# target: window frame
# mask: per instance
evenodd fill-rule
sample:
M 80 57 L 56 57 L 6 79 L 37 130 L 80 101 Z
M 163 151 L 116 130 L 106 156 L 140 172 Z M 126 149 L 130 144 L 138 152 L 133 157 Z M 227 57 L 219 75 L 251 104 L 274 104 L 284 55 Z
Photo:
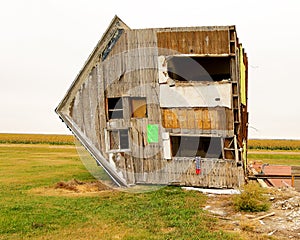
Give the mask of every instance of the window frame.
M 126 152 L 131 151 L 130 146 L 129 128 L 119 128 L 117 129 L 106 129 L 105 134 L 106 132 L 106 150 L 108 153 L 115 152 Z M 112 135 L 110 134 L 113 132 L 117 132 L 118 139 L 117 137 L 118 142 L 117 144 L 118 148 L 111 148 L 112 138 L 111 140 Z M 123 134 L 126 130 L 127 137 L 127 141 L 126 146 L 125 148 L 122 148 L 122 145 L 123 143 L 121 142 L 122 136 L 121 132 L 123 131 Z M 124 144 L 123 146 L 124 147 Z

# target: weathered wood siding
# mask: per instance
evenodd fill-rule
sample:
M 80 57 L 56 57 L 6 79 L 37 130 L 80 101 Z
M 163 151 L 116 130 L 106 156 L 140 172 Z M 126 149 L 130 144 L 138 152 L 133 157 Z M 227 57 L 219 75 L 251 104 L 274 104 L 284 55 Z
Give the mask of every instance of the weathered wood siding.
M 164 55 L 166 49 L 171 49 L 179 53 L 186 54 L 230 54 L 229 43 L 229 35 L 228 30 L 220 30 L 210 31 L 206 30 L 202 31 L 197 30 L 191 31 L 169 31 L 164 31 L 157 33 L 157 43 L 159 50 L 159 55 Z
M 196 174 L 195 169 L 195 162 L 193 158 L 177 158 L 163 165 L 162 168 L 155 171 L 146 171 L 145 170 L 146 174 L 142 174 L 143 177 L 138 177 L 137 183 L 169 184 L 172 185 L 193 186 L 197 186 L 213 188 L 235 188 L 240 186 L 244 184 L 244 176 L 243 169 L 237 167 L 235 161 L 215 159 L 201 159 L 201 170 L 200 174 Z M 149 159 L 148 162 L 152 162 Z
M 243 171 L 241 168 L 237 168 L 235 162 L 226 160 L 214 159 L 201 159 L 201 172 L 198 176 L 195 171 L 195 164 L 194 159 L 177 159 L 172 164 L 168 165 L 168 170 L 170 178 L 174 180 L 173 184 L 176 184 L 192 186 L 199 186 L 213 188 L 233 188 L 241 185 L 244 183 L 243 176 Z
M 156 173 L 161 167 L 161 143 L 148 145 L 147 140 L 147 134 L 146 130 L 148 124 L 160 124 L 160 114 L 158 94 L 158 90 L 155 86 L 157 79 L 157 47 L 156 32 L 150 29 L 142 31 L 136 30 L 125 31 L 118 41 L 113 50 L 102 64 L 101 70 L 103 75 L 104 84 L 106 97 L 123 97 L 123 99 L 130 97 L 145 97 L 147 102 L 147 118 L 135 118 L 131 119 L 130 114 L 125 114 L 130 110 L 128 105 L 124 104 L 124 119 L 118 120 L 110 119 L 108 123 L 119 128 L 128 128 L 130 132 L 131 153 L 123 157 L 132 163 L 132 171 L 134 171 L 134 178 L 136 182 L 158 182 L 159 177 Z M 103 121 L 108 121 L 104 117 Z
M 222 130 L 228 132 L 233 131 L 233 115 L 231 109 L 223 108 L 169 108 L 165 109 L 161 109 L 162 119 L 162 124 L 164 128 L 179 129 L 190 129 L 192 133 L 197 130 L 211 130 L 212 133 L 216 130 Z
M 231 67 L 232 79 L 238 81 L 238 70 L 235 66 L 238 62 L 232 53 L 232 34 L 227 27 L 219 27 L 159 29 L 153 29 L 131 30 L 124 25 L 120 36 L 113 41 L 109 39 L 101 40 L 101 44 L 97 46 L 87 64 L 73 84 L 69 93 L 62 102 L 58 112 L 76 133 L 95 157 L 103 156 L 105 162 L 114 176 L 127 184 L 145 183 L 154 184 L 173 184 L 208 187 L 236 187 L 243 183 L 242 168 L 238 168 L 233 154 L 227 153 L 222 154 L 233 160 L 215 159 L 201 159 L 201 174 L 197 175 L 195 171 L 195 163 L 193 158 L 178 158 L 164 159 L 162 133 L 185 134 L 198 136 L 202 134 L 232 139 L 238 129 L 235 125 L 237 118 L 232 107 L 239 105 L 239 101 L 233 98 L 225 107 L 164 107 L 160 107 L 160 84 L 158 78 L 159 73 L 158 60 L 160 55 L 166 56 L 170 54 L 205 54 L 216 55 L 232 54 Z M 113 151 L 109 149 L 108 132 L 116 129 L 128 129 L 129 139 L 129 149 L 122 151 Z M 146 99 L 147 109 L 147 116 L 139 118 L 133 118 L 131 112 L 130 97 L 142 97 Z M 122 98 L 123 108 L 123 119 L 109 119 L 107 98 Z M 147 143 L 147 124 L 157 124 L 159 128 L 159 141 L 154 143 Z M 105 36 L 113 37 L 121 23 L 117 23 L 110 28 Z M 108 52 L 107 44 L 114 44 Z M 242 124 L 246 124 L 245 112 Z M 225 144 L 229 145 L 229 139 L 225 140 Z M 231 85 L 234 92 L 236 86 Z M 244 133 L 247 128 L 243 128 Z

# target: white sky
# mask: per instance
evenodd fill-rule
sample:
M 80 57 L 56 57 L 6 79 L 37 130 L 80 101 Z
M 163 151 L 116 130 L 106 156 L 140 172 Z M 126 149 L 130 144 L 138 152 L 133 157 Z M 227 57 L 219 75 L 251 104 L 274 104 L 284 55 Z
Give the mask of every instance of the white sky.
M 249 1 L 227 0 L 199 0 L 169 1 L 165 0 L 137 1 L 113 0 L 115 1 L 83 0 L 0 0 L 0 132 L 39 133 L 70 133 L 54 112 L 55 108 L 63 97 L 89 55 L 116 13 L 130 28 L 172 27 L 222 25 L 236 25 L 239 38 L 248 53 L 249 63 L 249 105 L 250 119 L 249 138 L 277 138 L 300 139 L 300 103 L 299 99 L 300 79 L 299 75 L 300 65 L 300 1 L 296 0 L 253 0 Z

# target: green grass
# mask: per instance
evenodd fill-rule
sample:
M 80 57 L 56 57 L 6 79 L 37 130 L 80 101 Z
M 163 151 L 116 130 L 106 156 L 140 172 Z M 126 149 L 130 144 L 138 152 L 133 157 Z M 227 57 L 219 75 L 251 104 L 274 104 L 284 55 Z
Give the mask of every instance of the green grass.
M 91 196 L 74 196 L 38 194 L 34 193 L 34 189 L 54 186 L 58 181 L 67 181 L 75 178 L 82 181 L 90 181 L 95 180 L 84 167 L 77 154 L 75 146 L 57 146 L 42 144 L 27 145 L 17 144 L 0 144 L 0 239 L 239 239 L 238 235 L 221 231 L 215 218 L 210 217 L 202 208 L 206 201 L 206 197 L 199 192 L 187 191 L 174 187 L 166 187 L 152 192 L 136 194 L 117 191 L 104 192 Z
M 268 198 L 267 194 L 267 190 L 263 188 L 256 182 L 251 182 L 249 183 L 243 187 L 243 190 L 241 194 L 233 196 L 233 203 L 235 207 L 238 211 L 253 212 L 258 212 L 265 211 L 269 210 L 270 206 L 269 198 Z
M 0 239 L 116 239 L 239 239 L 243 238 L 237 233 L 229 233 L 222 231 L 222 225 L 201 208 L 206 204 L 206 197 L 199 192 L 187 191 L 174 187 L 165 187 L 155 191 L 136 194 L 117 191 L 108 191 L 92 195 L 70 195 L 57 193 L 50 195 L 45 189 L 52 187 L 58 182 L 76 179 L 83 181 L 93 181 L 94 179 L 85 168 L 79 158 L 72 136 L 46 135 L 34 135 L 0 134 Z M 249 152 L 248 156 L 249 160 L 262 160 L 268 164 L 300 165 L 300 152 L 296 151 L 266 151 L 258 150 Z M 290 142 L 295 150 L 297 142 Z M 80 152 L 80 156 L 86 159 L 85 153 Z M 97 171 L 95 167 L 91 166 L 92 171 Z M 103 174 L 99 168 L 99 175 Z M 68 145 L 63 145 L 65 141 Z M 289 145 L 285 141 L 285 146 Z
M 290 153 L 289 155 L 288 151 L 283 154 L 279 152 L 278 153 L 274 152 L 270 152 L 270 154 L 264 152 L 262 153 L 258 152 L 252 153 L 250 152 L 248 155 L 248 161 L 261 160 L 265 163 L 281 165 L 285 165 L 300 166 L 300 152 L 298 153 Z

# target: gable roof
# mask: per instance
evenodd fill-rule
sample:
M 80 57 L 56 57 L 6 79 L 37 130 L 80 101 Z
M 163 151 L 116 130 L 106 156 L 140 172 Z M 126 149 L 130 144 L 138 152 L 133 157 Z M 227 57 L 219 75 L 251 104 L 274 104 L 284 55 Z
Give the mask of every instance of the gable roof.
M 69 116 L 69 110 L 75 97 L 77 93 L 81 88 L 95 64 L 101 60 L 105 54 L 108 54 L 109 50 L 113 47 L 112 40 L 120 35 L 120 30 L 131 29 L 116 15 L 111 22 L 109 26 L 86 61 L 83 67 L 80 71 L 68 90 L 63 99 L 59 104 L 55 111 L 67 126 L 80 141 L 83 145 L 90 153 L 94 158 L 98 164 L 102 166 L 107 173 L 114 181 L 117 185 L 122 186 L 127 186 L 126 182 L 123 177 L 118 174 L 108 163 L 102 155 L 100 151 L 96 148 L 74 122 L 71 116 Z
M 93 50 L 91 54 L 90 54 L 83 67 L 78 74 L 65 95 L 63 99 L 59 104 L 55 111 L 58 114 L 62 117 L 61 114 L 65 109 L 63 108 L 68 107 L 68 106 L 73 99 L 74 97 L 81 85 L 85 80 L 87 75 L 91 70 L 94 65 L 99 59 L 99 58 L 103 53 L 111 40 L 115 35 L 117 30 L 122 29 L 130 29 L 116 14 L 115 16 L 112 20 L 109 26 L 98 42 L 96 46 Z

